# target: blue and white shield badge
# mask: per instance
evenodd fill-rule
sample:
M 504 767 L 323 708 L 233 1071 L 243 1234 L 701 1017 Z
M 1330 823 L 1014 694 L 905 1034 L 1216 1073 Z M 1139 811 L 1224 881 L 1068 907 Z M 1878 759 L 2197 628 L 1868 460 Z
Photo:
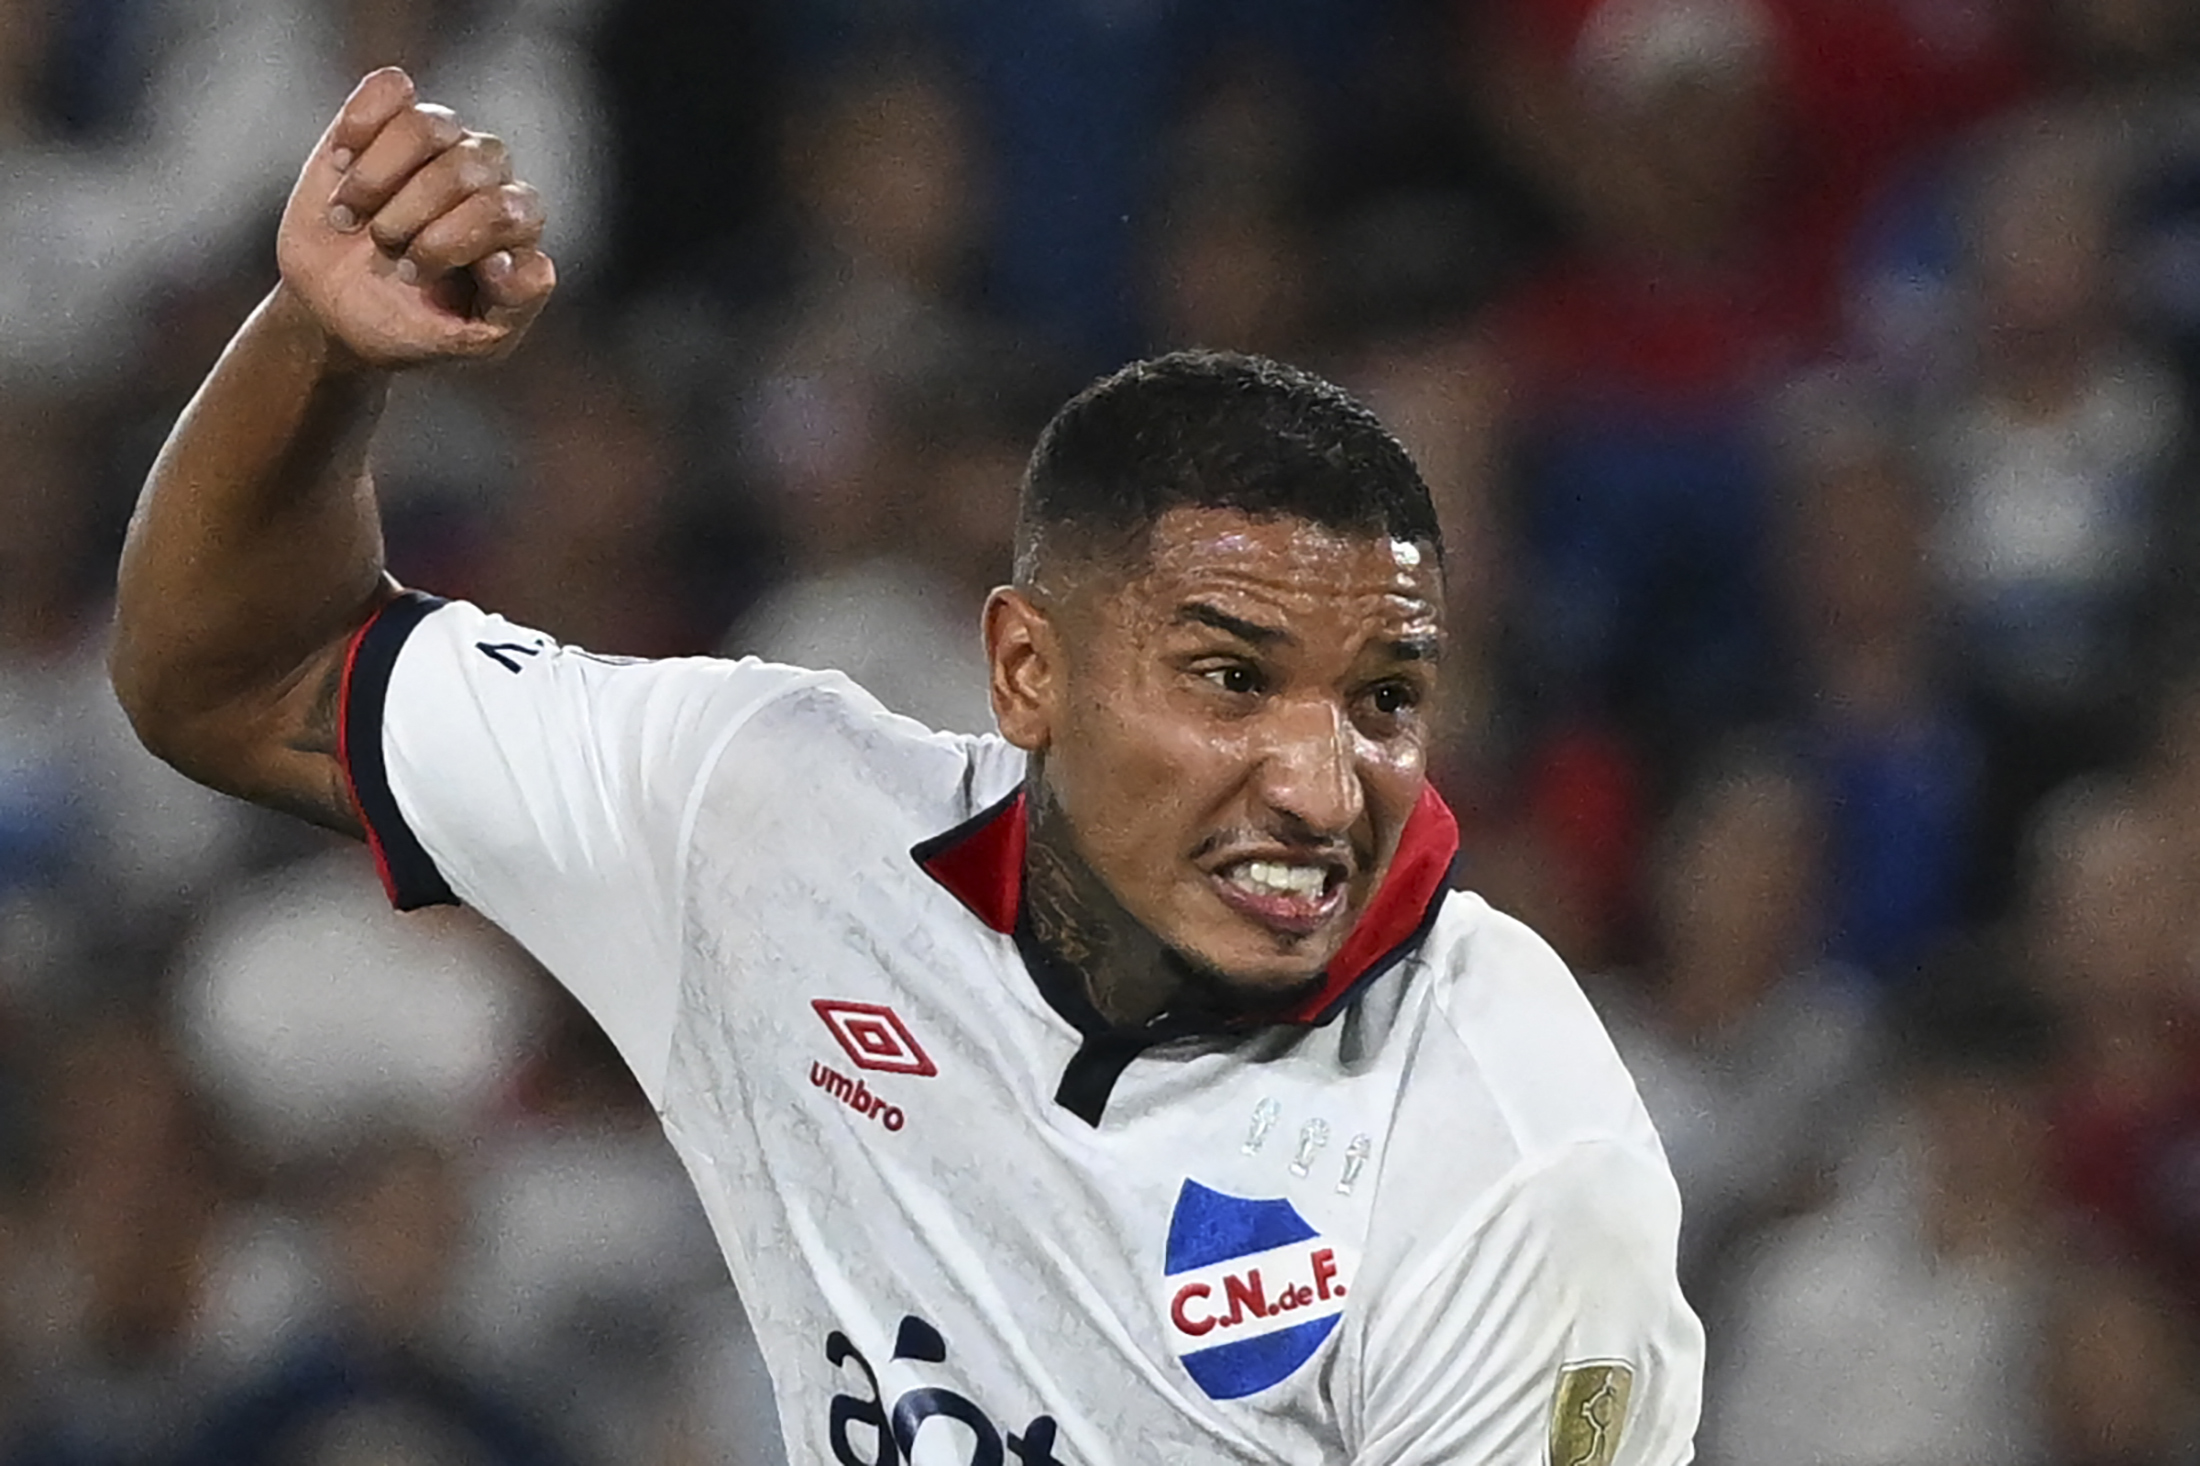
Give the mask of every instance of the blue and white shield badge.
M 1170 1345 L 1195 1382 L 1211 1399 L 1232 1401 L 1275 1386 L 1308 1362 L 1336 1327 L 1345 1308 L 1356 1256 L 1348 1246 L 1321 1236 L 1286 1199 L 1247 1199 L 1218 1192 L 1187 1179 L 1179 1192 L 1168 1233 L 1162 1299 Z

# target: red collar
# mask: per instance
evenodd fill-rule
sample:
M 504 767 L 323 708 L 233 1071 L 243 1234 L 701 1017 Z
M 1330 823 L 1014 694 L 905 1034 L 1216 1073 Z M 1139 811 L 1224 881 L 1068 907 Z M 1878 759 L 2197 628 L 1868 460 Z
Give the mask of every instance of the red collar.
M 1331 963 L 1323 984 L 1282 1020 L 1306 1025 L 1327 1021 L 1359 983 L 1384 968 L 1423 932 L 1446 890 L 1460 840 L 1456 818 L 1432 786 L 1424 786 L 1381 887 Z M 916 847 L 911 853 L 923 868 L 989 927 L 1004 934 L 1014 933 L 1020 908 L 1027 829 L 1026 797 L 1020 787 L 1014 794 L 956 828 Z

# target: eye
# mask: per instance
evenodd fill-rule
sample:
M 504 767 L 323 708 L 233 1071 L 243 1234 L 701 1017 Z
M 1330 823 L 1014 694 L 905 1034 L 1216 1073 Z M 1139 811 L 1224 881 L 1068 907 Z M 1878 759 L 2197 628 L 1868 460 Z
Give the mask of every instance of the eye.
M 1255 669 L 1240 663 L 1233 663 L 1202 669 L 1199 674 L 1202 678 L 1223 691 L 1235 695 L 1250 695 L 1261 690 L 1261 678 Z
M 1409 711 L 1418 706 L 1421 700 L 1421 691 L 1417 686 L 1403 682 L 1389 682 L 1376 685 L 1368 694 L 1370 704 L 1377 713 L 1386 717 L 1394 717 Z

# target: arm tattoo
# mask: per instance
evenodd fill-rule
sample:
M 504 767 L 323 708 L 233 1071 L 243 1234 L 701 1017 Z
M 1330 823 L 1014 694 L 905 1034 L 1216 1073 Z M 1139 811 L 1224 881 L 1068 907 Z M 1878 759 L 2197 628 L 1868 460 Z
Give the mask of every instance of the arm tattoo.
M 252 797 L 283 812 L 356 839 L 366 834 L 339 757 L 346 662 L 342 657 L 331 658 L 297 728 L 285 740 L 288 752 L 305 755 L 302 778 L 254 792 Z
M 339 753 L 341 745 L 340 725 L 346 664 L 343 659 L 333 657 L 310 703 L 302 726 L 291 740 L 290 747 L 297 752 L 318 754 L 333 757 Z

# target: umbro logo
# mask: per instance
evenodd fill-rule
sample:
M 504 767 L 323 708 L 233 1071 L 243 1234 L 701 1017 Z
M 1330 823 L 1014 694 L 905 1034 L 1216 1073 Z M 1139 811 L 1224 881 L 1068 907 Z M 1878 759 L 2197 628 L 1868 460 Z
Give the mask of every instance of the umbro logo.
M 814 999 L 811 1004 L 849 1058 L 859 1069 L 932 1078 L 938 1069 L 897 1014 L 884 1005 L 843 1000 Z

